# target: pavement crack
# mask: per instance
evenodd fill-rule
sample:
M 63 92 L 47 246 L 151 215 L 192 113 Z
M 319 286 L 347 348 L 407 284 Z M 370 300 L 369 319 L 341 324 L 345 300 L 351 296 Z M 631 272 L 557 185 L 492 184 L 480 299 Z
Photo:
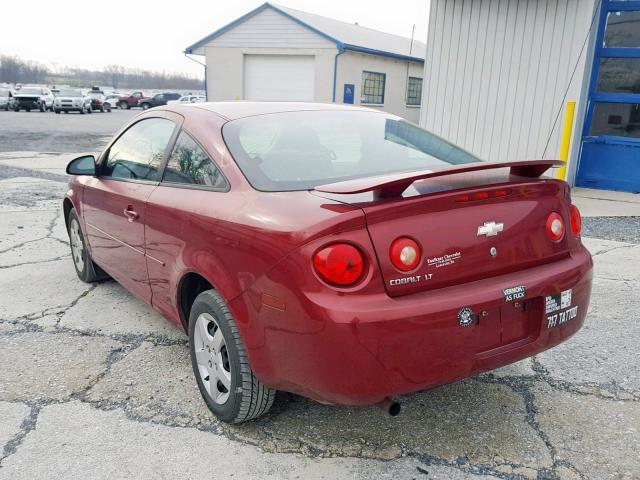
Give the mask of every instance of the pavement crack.
M 635 248 L 639 246 L 635 244 L 624 244 L 626 245 L 621 245 L 613 247 L 598 251 L 596 253 L 592 253 L 592 257 L 595 257 L 609 253 L 616 250 L 622 249 Z
M 13 268 L 26 265 L 33 265 L 37 264 L 48 263 L 72 257 L 71 256 L 70 253 L 53 258 L 44 260 L 34 261 L 30 261 L 8 265 L 0 266 L 0 270 L 5 269 Z
M 25 440 L 28 435 L 31 431 L 35 430 L 39 413 L 40 413 L 41 408 L 40 404 L 29 404 L 31 409 L 29 414 L 23 421 L 18 432 L 6 443 L 3 449 L 2 455 L 0 458 L 0 467 L 5 459 L 15 453 Z

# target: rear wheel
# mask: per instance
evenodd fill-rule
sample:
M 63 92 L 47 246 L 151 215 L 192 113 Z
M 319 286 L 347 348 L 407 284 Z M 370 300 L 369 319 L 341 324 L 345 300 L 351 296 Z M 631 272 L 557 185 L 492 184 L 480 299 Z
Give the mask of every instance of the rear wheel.
M 128 109 L 129 107 L 127 103 L 125 102 L 120 102 L 119 104 L 119 108 L 125 110 L 123 109 Z
M 143 110 L 146 110 L 150 108 L 150 105 L 147 103 L 143 103 L 141 106 Z
M 85 241 L 75 209 L 71 209 L 68 216 L 67 227 L 70 241 L 70 245 L 74 266 L 79 279 L 87 283 L 90 283 L 107 278 L 109 277 L 103 270 L 92 261 L 89 251 L 87 250 Z
M 47 108 L 45 103 L 41 103 L 39 108 L 40 112 L 46 112 Z
M 189 318 L 189 330 L 190 350 L 193 369 L 199 389 L 209 409 L 221 420 L 228 423 L 239 423 L 256 418 L 266 413 L 272 406 L 276 391 L 265 386 L 253 374 L 235 321 L 224 301 L 215 290 L 208 290 L 198 295 L 193 303 Z

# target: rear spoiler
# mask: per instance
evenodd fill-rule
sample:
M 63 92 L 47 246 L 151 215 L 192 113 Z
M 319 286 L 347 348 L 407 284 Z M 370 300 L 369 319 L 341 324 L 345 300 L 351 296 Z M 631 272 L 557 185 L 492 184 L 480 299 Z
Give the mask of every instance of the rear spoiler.
M 391 197 L 400 196 L 414 181 L 430 178 L 469 172 L 505 168 L 509 167 L 511 175 L 522 177 L 537 178 L 550 168 L 554 166 L 560 166 L 565 164 L 558 160 L 532 160 L 530 161 L 498 162 L 482 162 L 443 167 L 438 169 L 399 173 L 356 179 L 317 186 L 313 189 L 320 192 L 339 194 L 353 194 L 371 191 L 378 197 Z

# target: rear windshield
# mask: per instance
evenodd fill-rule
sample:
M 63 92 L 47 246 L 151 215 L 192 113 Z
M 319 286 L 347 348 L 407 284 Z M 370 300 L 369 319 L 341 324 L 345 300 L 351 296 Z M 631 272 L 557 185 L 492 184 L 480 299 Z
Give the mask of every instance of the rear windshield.
M 397 117 L 382 113 L 361 111 L 299 111 L 252 116 L 232 121 L 223 126 L 223 135 L 228 148 L 246 177 L 255 189 L 266 191 L 287 191 L 312 189 L 320 185 L 346 180 L 383 174 L 478 162 L 480 159 L 433 134 Z

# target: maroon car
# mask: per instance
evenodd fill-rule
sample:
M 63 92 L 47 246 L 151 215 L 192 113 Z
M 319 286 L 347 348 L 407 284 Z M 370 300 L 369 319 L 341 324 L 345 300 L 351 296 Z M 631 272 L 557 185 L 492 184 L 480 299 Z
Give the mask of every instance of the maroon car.
M 64 205 L 74 263 L 80 279 L 91 283 L 109 275 L 188 334 L 192 363 L 198 386 L 210 410 L 225 422 L 241 422 L 263 415 L 272 405 L 276 389 L 292 392 L 326 403 L 345 405 L 381 404 L 395 415 L 400 410 L 393 397 L 448 383 L 523 359 L 559 344 L 581 328 L 587 311 L 591 289 L 592 259 L 580 240 L 581 220 L 565 182 L 541 176 L 558 162 L 549 160 L 489 163 L 394 115 L 350 106 L 294 103 L 249 103 L 235 102 L 159 107 L 140 114 L 124 127 L 97 160 L 90 155 L 71 161 L 67 170 L 72 176 Z

